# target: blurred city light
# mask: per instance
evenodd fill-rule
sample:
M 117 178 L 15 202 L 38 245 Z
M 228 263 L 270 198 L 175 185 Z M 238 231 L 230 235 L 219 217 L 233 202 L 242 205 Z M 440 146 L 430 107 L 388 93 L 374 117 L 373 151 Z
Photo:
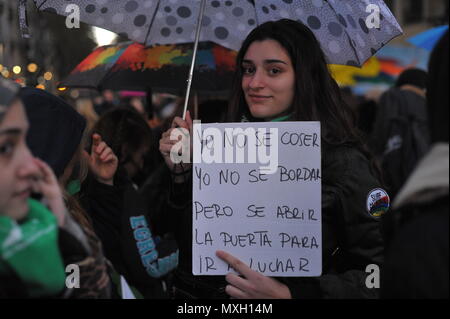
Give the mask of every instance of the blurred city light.
M 21 73 L 22 69 L 20 66 L 14 66 L 13 69 L 13 73 L 18 75 L 19 74 Z
M 44 79 L 48 81 L 49 81 L 53 78 L 53 74 L 50 72 L 46 72 L 44 75 Z
M 36 72 L 38 68 L 37 64 L 33 63 L 30 63 L 27 68 L 30 73 L 34 73 Z

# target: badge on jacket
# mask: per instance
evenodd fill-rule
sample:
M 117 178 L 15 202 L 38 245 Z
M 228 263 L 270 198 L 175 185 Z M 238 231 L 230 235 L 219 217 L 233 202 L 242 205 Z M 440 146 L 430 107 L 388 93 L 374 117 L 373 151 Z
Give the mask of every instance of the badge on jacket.
M 377 218 L 381 216 L 386 213 L 389 209 L 390 205 L 390 200 L 389 196 L 386 191 L 380 188 L 377 188 L 370 191 L 367 197 L 366 204 L 368 213 L 372 216 Z

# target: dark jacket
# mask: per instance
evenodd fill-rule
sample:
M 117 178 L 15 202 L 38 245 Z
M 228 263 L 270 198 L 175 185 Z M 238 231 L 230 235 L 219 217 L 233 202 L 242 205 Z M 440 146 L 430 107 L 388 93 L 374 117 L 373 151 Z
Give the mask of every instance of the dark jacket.
M 289 277 L 277 278 L 289 287 L 293 298 L 377 298 L 379 289 L 370 289 L 366 287 L 365 283 L 368 273 L 364 272 L 369 264 L 375 264 L 381 267 L 383 260 L 384 248 L 379 217 L 375 217 L 368 211 L 367 200 L 372 191 L 380 188 L 380 184 L 371 172 L 369 160 L 355 148 L 345 146 L 337 147 L 323 147 L 322 152 L 322 237 L 323 269 L 322 276 L 313 278 L 295 278 Z M 191 295 L 204 298 L 213 297 L 226 298 L 224 292 L 225 282 L 223 276 L 192 276 L 192 219 L 191 190 L 185 185 L 174 185 L 171 201 L 176 213 L 172 220 L 175 221 L 175 231 L 180 248 L 180 264 L 175 283 L 182 291 L 178 296 L 187 298 Z M 187 185 L 191 184 L 190 180 Z
M 370 139 L 372 145 L 372 149 L 380 162 L 384 174 L 383 179 L 393 200 L 394 198 L 413 170 L 417 163 L 426 153 L 429 149 L 430 145 L 430 131 L 428 127 L 426 98 L 412 91 L 406 89 L 392 88 L 383 94 L 380 99 L 376 114 L 376 118 Z
M 448 143 L 435 144 L 429 153 L 420 163 L 398 196 L 393 205 L 398 215 L 395 236 L 387 251 L 385 266 L 382 271 L 381 282 L 381 297 L 386 298 L 444 298 L 448 299 L 449 295 L 449 148 Z
M 96 233 L 102 241 L 106 257 L 111 261 L 116 271 L 126 279 L 129 284 L 137 288 L 145 298 L 167 298 L 160 279 L 172 271 L 178 265 L 178 252 L 175 241 L 161 240 L 153 236 L 148 216 L 149 209 L 144 200 L 120 168 L 115 177 L 113 186 L 100 183 L 90 176 L 82 186 L 81 195 L 81 203 L 90 216 Z

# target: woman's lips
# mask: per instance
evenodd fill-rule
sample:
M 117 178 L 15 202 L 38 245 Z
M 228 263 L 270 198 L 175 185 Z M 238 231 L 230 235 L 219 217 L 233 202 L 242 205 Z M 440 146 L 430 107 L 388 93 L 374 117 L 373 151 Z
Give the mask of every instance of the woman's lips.
M 248 95 L 248 96 L 250 100 L 251 101 L 256 103 L 258 102 L 262 102 L 266 101 L 271 98 L 270 96 L 254 95 Z

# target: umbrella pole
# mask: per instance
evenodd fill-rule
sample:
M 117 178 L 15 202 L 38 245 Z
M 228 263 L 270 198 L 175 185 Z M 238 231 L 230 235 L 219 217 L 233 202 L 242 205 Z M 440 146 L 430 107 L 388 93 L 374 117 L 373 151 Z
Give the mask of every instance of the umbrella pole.
M 202 0 L 199 14 L 197 23 L 195 40 L 194 45 L 193 55 L 191 64 L 187 86 L 183 115 L 183 120 L 185 119 L 186 115 L 187 108 L 189 100 L 190 92 L 192 81 L 196 57 L 200 35 L 204 11 L 205 10 L 206 0 Z
M 194 119 L 198 120 L 199 105 L 198 104 L 198 92 L 195 92 L 194 95 Z

